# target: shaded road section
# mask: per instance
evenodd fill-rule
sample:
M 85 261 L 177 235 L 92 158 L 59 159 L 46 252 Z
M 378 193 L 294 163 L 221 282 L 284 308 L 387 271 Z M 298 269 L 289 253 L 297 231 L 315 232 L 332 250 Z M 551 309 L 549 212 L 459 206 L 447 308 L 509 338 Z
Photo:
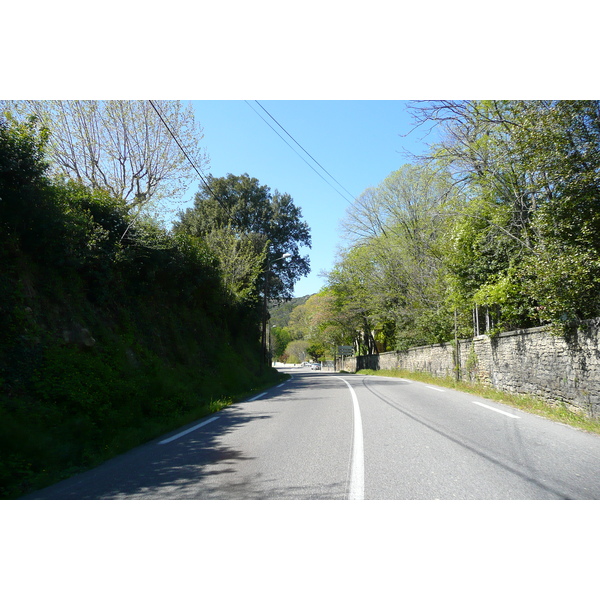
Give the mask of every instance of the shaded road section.
M 284 384 L 142 446 L 94 469 L 29 496 L 42 499 L 356 499 L 418 500 L 517 499 L 600 499 L 600 436 L 590 434 L 472 395 L 404 379 L 321 372 L 298 368 L 288 370 L 294 377 Z
M 269 390 L 258 398 L 233 405 L 200 422 L 189 425 L 113 459 L 94 469 L 28 496 L 33 499 L 344 499 L 348 496 L 352 435 L 352 406 L 347 387 L 341 380 L 321 373 L 294 371 L 293 379 Z

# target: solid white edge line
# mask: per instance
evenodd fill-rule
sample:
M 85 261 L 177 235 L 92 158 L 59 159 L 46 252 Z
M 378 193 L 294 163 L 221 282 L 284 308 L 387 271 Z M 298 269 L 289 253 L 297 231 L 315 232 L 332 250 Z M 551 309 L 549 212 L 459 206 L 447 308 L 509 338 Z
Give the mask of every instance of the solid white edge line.
M 197 425 L 171 437 L 161 441 L 157 444 L 165 444 L 175 440 L 212 422 L 218 419 L 220 417 L 213 417 Z M 247 402 L 251 402 L 266 395 L 268 392 L 264 392 L 245 401 Z M 280 385 L 284 385 L 285 382 Z
M 171 437 L 161 441 L 157 444 L 165 444 L 175 440 L 212 422 L 218 419 L 220 417 L 213 417 L 197 425 Z
M 509 417 L 516 419 L 520 419 L 520 417 L 501 410 L 491 406 L 475 401 L 473 401 L 473 403 L 488 409 L 502 414 Z
M 442 389 L 434 387 L 428 385 L 424 386 L 426 387 L 433 390 L 441 392 L 446 392 L 447 390 Z
M 354 430 L 350 481 L 349 500 L 364 500 L 364 446 L 362 425 L 362 421 L 357 397 L 355 392 L 350 383 L 343 378 L 339 378 L 348 386 L 352 397 L 354 417 Z

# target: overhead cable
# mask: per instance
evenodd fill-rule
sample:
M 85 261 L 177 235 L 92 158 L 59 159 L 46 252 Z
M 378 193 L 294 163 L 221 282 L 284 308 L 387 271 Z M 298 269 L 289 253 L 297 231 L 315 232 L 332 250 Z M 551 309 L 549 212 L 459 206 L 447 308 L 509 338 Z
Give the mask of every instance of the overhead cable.
M 214 194 L 207 181 L 201 173 L 197 167 L 191 159 L 177 138 L 174 134 L 158 109 L 152 100 L 149 100 L 149 102 L 157 114 L 167 130 L 171 136 L 177 144 L 182 152 L 196 172 L 213 198 L 220 204 L 222 208 L 227 209 L 223 205 L 218 197 Z
M 347 198 L 326 179 L 289 144 L 286 139 L 282 137 L 280 133 L 255 109 L 248 101 L 245 101 L 252 110 L 276 133 L 299 157 L 320 177 L 350 205 L 354 203 Z M 272 117 L 271 117 L 292 140 L 305 152 L 310 156 L 290 134 Z M 316 162 L 332 179 L 337 182 L 315 159 L 311 156 L 312 160 Z M 269 114 L 256 100 L 255 102 Z M 337 183 L 345 190 L 341 184 Z M 350 192 L 347 193 L 351 196 Z
M 269 112 L 259 102 L 255 100 L 255 101 L 261 108 L 293 141 L 332 179 L 351 197 L 354 199 L 354 195 L 350 192 L 336 179 L 306 150 L 304 148 Z

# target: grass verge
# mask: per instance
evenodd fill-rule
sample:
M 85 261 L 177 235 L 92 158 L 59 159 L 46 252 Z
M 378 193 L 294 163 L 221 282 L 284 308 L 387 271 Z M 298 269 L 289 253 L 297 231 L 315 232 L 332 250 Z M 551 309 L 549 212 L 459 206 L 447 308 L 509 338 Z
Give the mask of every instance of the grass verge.
M 244 400 L 289 378 L 286 374 L 269 371 L 260 380 L 248 385 L 241 381 L 236 382 L 237 391 L 202 398 L 198 396 L 194 402 L 189 401 L 192 391 L 186 388 L 182 391 L 188 392 L 188 401 L 181 403 L 172 410 L 162 410 L 150 413 L 140 411 L 133 413 L 133 406 L 127 404 L 123 410 L 112 410 L 110 422 L 102 425 L 93 422 L 82 412 L 67 419 L 64 413 L 50 413 L 43 418 L 30 419 L 36 413 L 26 406 L 9 414 L 4 414 L 0 409 L 0 418 L 5 417 L 0 424 L 0 434 L 3 438 L 3 445 L 11 450 L 0 457 L 0 499 L 17 499 L 34 491 L 47 487 L 74 475 L 91 469 L 112 458 L 179 428 L 217 412 L 231 405 Z M 163 376 L 158 382 L 165 386 L 164 394 L 176 391 Z
M 596 434 L 600 434 L 600 421 L 575 412 L 569 409 L 566 403 L 558 400 L 554 403 L 530 396 L 505 392 L 476 383 L 462 381 L 458 381 L 450 377 L 436 377 L 428 373 L 395 369 L 391 370 L 373 370 L 365 369 L 357 372 L 357 374 L 403 378 L 453 389 L 485 398 L 534 414 Z

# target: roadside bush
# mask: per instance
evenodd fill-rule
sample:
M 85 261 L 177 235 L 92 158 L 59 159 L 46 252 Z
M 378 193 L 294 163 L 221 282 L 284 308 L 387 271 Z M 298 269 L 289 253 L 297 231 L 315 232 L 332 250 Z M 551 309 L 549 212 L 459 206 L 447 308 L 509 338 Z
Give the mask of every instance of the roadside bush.
M 34 122 L 20 126 L 0 120 L 0 437 L 0 498 L 16 497 L 99 462 L 226 405 L 234 396 L 247 393 L 277 376 L 268 369 L 259 377 L 259 312 L 253 303 L 232 304 L 223 285 L 217 259 L 201 239 L 167 232 L 151 219 L 130 217 L 123 203 L 101 190 L 93 190 L 75 182 L 49 180 L 44 159 L 45 132 Z

